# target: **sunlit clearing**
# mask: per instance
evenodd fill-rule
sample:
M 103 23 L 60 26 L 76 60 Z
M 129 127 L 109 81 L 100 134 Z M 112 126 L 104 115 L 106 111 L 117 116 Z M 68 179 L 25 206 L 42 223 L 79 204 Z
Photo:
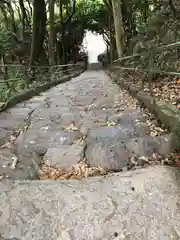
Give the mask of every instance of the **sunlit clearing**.
M 95 34 L 91 32 L 87 32 L 87 33 L 83 42 L 84 47 L 86 48 L 88 52 L 89 60 L 90 63 L 97 62 L 98 62 L 97 58 L 99 54 L 104 52 L 106 50 L 106 46 L 104 42 L 103 37 L 101 35 Z

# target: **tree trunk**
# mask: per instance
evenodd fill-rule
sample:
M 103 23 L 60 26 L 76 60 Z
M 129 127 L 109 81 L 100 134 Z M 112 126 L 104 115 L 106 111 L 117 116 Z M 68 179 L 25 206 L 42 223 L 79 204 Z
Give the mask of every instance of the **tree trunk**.
M 2 14 L 4 18 L 5 27 L 8 29 L 9 28 L 8 21 L 7 13 L 3 5 L 0 7 L 0 8 L 2 12 Z
M 50 66 L 56 65 L 55 64 L 54 48 L 54 0 L 50 0 L 49 3 L 49 62 Z
M 59 11 L 60 9 L 60 13 L 61 29 L 61 36 L 62 52 L 62 58 L 61 63 L 64 64 L 66 63 L 66 54 L 65 47 L 65 43 L 64 39 L 65 41 L 65 35 L 64 37 L 65 33 L 64 25 L 63 14 L 63 10 L 62 1 L 60 1 L 60 7 Z
M 14 16 L 14 12 L 12 6 L 10 2 L 7 2 L 7 4 L 11 18 L 12 30 L 16 35 L 16 31 L 17 33 L 16 25 Z
M 108 22 L 109 26 L 108 25 L 109 33 L 109 51 L 110 63 L 112 63 L 114 59 L 115 55 L 114 57 L 114 52 L 116 49 L 116 45 L 114 50 L 114 43 L 113 45 L 114 39 L 114 35 L 113 31 L 114 33 L 112 26 L 112 17 L 110 14 L 109 19 L 109 24 Z
M 30 63 L 30 68 L 35 62 L 39 62 L 39 58 L 41 53 L 43 49 L 43 45 L 45 37 L 46 29 L 46 8 L 45 1 L 43 0 L 34 0 L 33 7 L 33 25 L 32 42 L 31 46 Z
M 21 38 L 24 42 L 25 28 L 25 18 L 27 21 L 27 17 L 26 12 L 24 5 L 23 0 L 19 0 L 19 4 L 21 9 L 21 17 L 22 15 L 21 19 L 22 25 L 21 34 Z
M 112 2 L 112 6 L 114 22 L 115 29 L 116 41 L 116 45 L 119 59 L 122 56 L 124 47 L 124 33 L 122 19 L 121 2 L 121 0 L 111 0 Z
M 60 12 L 61 26 L 61 30 L 62 42 L 63 58 L 62 56 L 63 60 L 63 64 L 67 64 L 67 56 L 66 49 L 65 38 L 65 34 L 69 24 L 70 24 L 71 21 L 73 16 L 74 16 L 75 12 L 76 4 L 76 0 L 73 0 L 72 9 L 68 16 L 67 17 L 67 18 L 64 22 L 63 15 L 63 5 L 61 0 L 60 3 Z
M 31 19 L 33 13 L 30 0 L 27 0 L 28 6 L 28 11 L 29 19 Z
M 133 15 L 133 3 L 127 2 L 126 0 L 122 0 L 122 18 L 125 31 L 124 35 L 126 36 L 126 40 L 124 37 L 124 41 L 126 41 L 126 46 L 128 47 L 129 45 L 129 41 L 130 43 L 131 38 L 137 35 L 136 27 L 136 23 L 135 19 Z

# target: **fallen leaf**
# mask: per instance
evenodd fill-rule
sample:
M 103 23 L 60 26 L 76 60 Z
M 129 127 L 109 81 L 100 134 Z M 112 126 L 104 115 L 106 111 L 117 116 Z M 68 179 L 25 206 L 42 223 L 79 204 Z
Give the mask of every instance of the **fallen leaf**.
M 152 155 L 152 158 L 156 160 L 157 158 L 156 154 L 154 152 Z
M 148 158 L 144 156 L 140 156 L 142 157 L 139 157 L 139 161 L 140 159 L 143 163 L 147 163 L 150 164 L 150 162 Z
M 80 179 L 88 177 L 105 175 L 106 173 L 106 172 L 103 168 L 99 167 L 90 167 L 83 161 L 80 162 L 72 166 L 72 171 L 70 172 L 64 172 L 63 170 L 51 167 L 46 165 L 42 165 L 40 170 L 39 173 L 39 178 L 42 180 L 50 179 L 57 180 L 61 180 L 76 179 L 80 180 Z
M 137 165 L 137 162 L 135 157 L 131 157 L 130 161 L 133 165 Z
M 9 137 L 9 141 L 11 142 L 14 142 L 16 139 L 16 137 L 12 135 Z
M 158 135 L 158 133 L 154 131 L 152 131 L 151 133 L 150 131 L 150 136 L 153 137 L 159 136 Z
M 14 155 L 12 158 L 12 160 L 11 169 L 15 169 L 17 164 L 18 160 L 17 156 Z
M 6 103 L 4 102 L 0 102 L 0 108 L 3 108 L 4 107 Z
M 62 230 L 60 234 L 61 235 L 59 235 L 57 240 L 72 240 L 69 234 L 66 230 Z
M 71 124 L 65 128 L 65 130 L 70 131 L 77 131 L 78 129 L 73 123 Z
M 108 121 L 103 125 L 106 126 L 116 126 L 117 124 L 117 122 L 112 122 L 114 121 L 110 122 Z
M 178 103 L 178 99 L 180 99 L 180 79 L 173 78 L 173 79 L 170 77 L 161 77 L 154 82 L 152 82 L 152 87 L 153 95 L 159 100 L 163 100 L 166 102 L 170 102 L 175 105 L 179 104 Z M 149 91 L 148 82 L 144 82 L 143 87 L 142 84 L 143 75 L 139 73 L 130 73 L 128 77 L 131 84 L 137 86 L 141 87 L 144 92 L 149 93 Z
M 86 136 L 82 136 L 82 137 L 76 140 L 75 141 L 74 143 L 78 145 L 83 145 L 84 144 L 86 140 Z
M 144 88 L 145 93 L 146 92 L 149 92 L 149 89 L 148 88 Z

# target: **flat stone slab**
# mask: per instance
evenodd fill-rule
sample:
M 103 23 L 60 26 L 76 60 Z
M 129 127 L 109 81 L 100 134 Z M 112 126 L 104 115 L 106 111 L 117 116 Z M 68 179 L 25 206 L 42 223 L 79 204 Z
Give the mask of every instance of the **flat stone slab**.
M 136 157 L 137 164 L 142 165 L 141 157 L 145 157 L 151 160 L 156 160 L 153 158 L 153 154 L 158 155 L 165 158 L 171 151 L 170 138 L 163 136 L 159 136 L 155 138 L 151 137 L 152 136 L 147 136 L 132 138 L 131 137 L 127 138 L 128 134 L 125 138 L 121 132 L 118 138 L 116 138 L 116 134 L 113 135 L 113 127 L 110 127 L 109 130 L 111 134 L 101 138 L 97 138 L 103 135 L 96 135 L 96 138 L 91 137 L 96 133 L 95 129 L 92 130 L 89 135 L 87 147 L 85 153 L 87 160 L 88 164 L 92 167 L 97 167 L 99 166 L 108 171 L 119 171 L 127 167 L 132 164 L 131 161 L 132 158 Z M 99 134 L 100 130 L 99 132 L 97 128 L 97 133 Z
M 0 233 L 1 239 L 38 240 L 85 240 L 118 240 L 124 239 L 127 240 L 143 239 L 141 240 L 176 240 L 180 239 L 180 175 L 179 170 L 172 168 L 160 167 L 141 169 L 131 172 L 126 172 L 100 177 L 89 178 L 81 181 L 32 181 L 0 182 Z
M 142 156 L 151 157 L 153 153 L 156 153 L 162 156 L 162 157 L 166 157 L 170 152 L 171 154 L 171 147 L 170 138 L 168 135 L 167 137 L 163 136 L 159 136 L 155 138 L 148 136 L 144 136 L 146 137 L 134 138 L 128 140 L 126 147 L 131 154 L 135 154 L 135 156 L 140 157 Z
M 128 152 L 125 147 L 125 145 L 120 142 L 115 142 L 117 143 L 99 141 L 99 142 L 94 143 L 90 144 L 87 145 L 87 148 L 85 153 L 89 166 L 94 167 L 99 167 L 99 166 L 107 171 L 119 171 L 126 167 L 129 162 L 129 156 Z
M 44 155 L 47 151 L 50 148 L 62 145 L 70 145 L 81 136 L 79 132 L 78 131 L 68 132 L 68 131 L 46 130 L 46 126 L 45 125 L 44 129 L 40 129 L 36 131 L 37 130 L 31 129 L 21 135 L 23 136 L 19 136 L 16 141 L 16 148 L 22 150 L 20 149 L 25 148 L 35 152 L 39 155 Z
M 77 163 L 83 158 L 84 150 L 84 146 L 76 145 L 78 144 L 74 144 L 72 145 L 64 145 L 54 148 L 52 148 L 48 149 L 48 150 L 43 159 L 44 159 L 44 163 L 49 166 L 56 167 L 64 170 L 68 172 L 72 170 L 72 166 Z
M 39 169 L 39 164 L 41 163 L 41 159 L 38 156 L 38 155 L 33 152 L 29 151 L 26 149 L 22 149 L 21 152 L 17 152 L 17 150 L 16 149 L 8 148 L 2 148 L 4 149 L 0 149 L 0 179 L 2 178 L 6 179 L 7 178 L 15 180 L 20 179 L 36 179 L 40 176 L 38 175 Z
M 89 131 L 88 138 L 88 143 L 93 143 L 101 141 L 105 142 L 118 141 L 123 141 L 128 139 L 129 138 L 130 138 L 129 134 L 132 133 L 126 128 L 121 128 L 121 126 L 117 127 L 117 126 L 107 126 L 103 127 L 93 128 L 93 129 Z
M 100 141 L 109 142 L 113 140 L 114 141 L 127 141 L 127 139 L 129 139 L 133 137 L 137 137 L 146 136 L 148 131 L 148 129 L 142 125 L 128 125 L 118 124 L 115 126 L 109 126 L 95 127 L 91 130 L 89 131 L 88 138 L 88 142 L 96 142 Z

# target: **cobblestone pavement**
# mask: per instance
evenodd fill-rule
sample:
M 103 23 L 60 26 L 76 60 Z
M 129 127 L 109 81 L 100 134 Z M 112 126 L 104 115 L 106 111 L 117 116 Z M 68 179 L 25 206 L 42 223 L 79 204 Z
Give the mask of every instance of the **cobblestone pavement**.
M 118 86 L 110 80 L 103 71 L 88 71 L 68 82 L 59 85 L 46 92 L 23 103 L 21 103 L 6 112 L 0 114 L 0 142 L 2 146 L 5 142 L 5 147 L 0 149 L 0 175 L 7 178 L 18 179 L 30 179 L 37 178 L 37 172 L 38 166 L 42 161 L 49 166 L 60 168 L 66 171 L 70 171 L 73 165 L 85 158 L 86 158 L 90 167 L 101 167 L 107 171 L 118 171 L 128 167 L 134 162 L 138 165 L 142 165 L 146 163 L 150 160 L 157 160 L 158 156 L 164 157 L 169 151 L 169 136 L 160 128 L 155 126 L 151 116 L 139 107 L 137 101 L 129 96 L 125 91 L 120 90 Z M 8 136 L 10 136 L 8 144 Z
M 0 114 L 0 213 L 0 239 L 5 240 L 11 239 L 24 240 L 85 240 L 138 239 L 151 240 L 180 239 L 179 188 L 179 174 L 177 170 L 156 165 L 162 161 L 170 151 L 169 136 L 167 132 L 156 125 L 157 121 L 147 111 L 140 108 L 137 101 L 129 96 L 127 92 L 122 90 L 102 71 L 87 71 L 81 75 L 42 94 L 16 106 Z M 38 179 L 39 165 L 43 164 L 60 169 L 65 172 L 72 172 L 72 167 L 85 159 L 89 168 L 103 169 L 109 175 L 85 178 L 80 181 L 74 180 L 59 181 L 47 180 L 37 180 L 29 181 L 29 179 Z M 119 172 L 141 166 L 147 167 L 129 171 Z

